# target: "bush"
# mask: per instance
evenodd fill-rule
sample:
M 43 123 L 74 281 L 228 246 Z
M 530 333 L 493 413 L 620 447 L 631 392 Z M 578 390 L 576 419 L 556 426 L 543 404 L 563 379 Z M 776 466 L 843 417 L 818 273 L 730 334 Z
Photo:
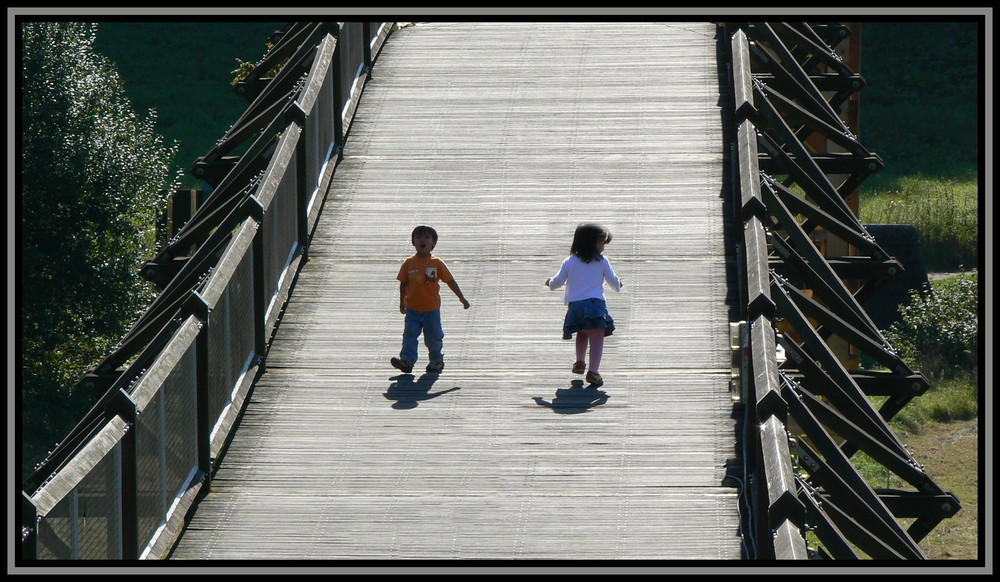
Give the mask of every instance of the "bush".
M 899 306 L 901 317 L 886 333 L 887 338 L 905 360 L 912 363 L 920 371 L 933 378 L 952 378 L 967 373 L 978 374 L 978 320 L 979 290 L 977 272 L 939 281 L 922 292 L 912 292 L 910 305 Z

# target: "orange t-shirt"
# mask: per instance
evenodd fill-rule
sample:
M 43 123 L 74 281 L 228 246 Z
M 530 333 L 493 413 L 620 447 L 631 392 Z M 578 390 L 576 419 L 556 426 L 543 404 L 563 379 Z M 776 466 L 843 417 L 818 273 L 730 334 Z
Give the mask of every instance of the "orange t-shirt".
M 435 256 L 425 257 L 414 255 L 405 260 L 400 269 L 397 279 L 402 282 L 407 283 L 404 300 L 404 307 L 419 311 L 435 311 L 440 309 L 441 301 L 439 293 L 439 281 L 447 284 L 452 280 L 452 276 L 443 260 Z M 436 280 L 432 277 L 435 272 L 437 276 Z

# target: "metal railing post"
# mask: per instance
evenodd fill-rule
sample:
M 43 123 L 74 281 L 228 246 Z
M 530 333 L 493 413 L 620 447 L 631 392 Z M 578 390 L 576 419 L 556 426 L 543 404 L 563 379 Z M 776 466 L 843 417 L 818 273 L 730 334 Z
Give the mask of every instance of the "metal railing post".
M 210 414 L 209 393 L 208 334 L 210 322 L 210 310 L 208 305 L 202 297 L 195 291 L 191 291 L 185 306 L 185 311 L 194 315 L 199 319 L 200 327 L 195 343 L 195 355 L 197 430 L 198 467 L 203 476 L 202 496 L 211 491 L 212 470 L 213 460 L 211 454 L 211 437 L 213 421 Z
M 364 44 L 363 47 L 364 69 L 366 77 L 369 75 L 372 68 L 372 61 L 371 42 L 372 38 L 371 31 L 371 23 L 366 21 L 362 23 Z
M 344 133 L 343 112 L 345 101 L 341 84 L 341 80 L 344 74 L 341 58 L 343 51 L 341 44 L 343 28 L 336 22 L 336 41 L 332 63 L 333 112 L 334 134 L 334 149 L 338 160 L 342 158 L 344 145 Z
M 256 232 L 253 239 L 252 248 L 253 294 L 253 308 L 255 349 L 260 361 L 261 368 L 259 372 L 263 372 L 268 335 L 266 316 L 269 299 L 265 287 L 263 225 L 264 208 L 255 196 L 249 196 L 248 201 L 248 214 L 256 223 Z
M 137 440 L 136 436 L 138 415 L 135 403 L 123 389 L 119 389 L 110 403 L 110 408 L 126 422 L 126 430 L 120 442 L 121 460 L 120 464 L 121 486 L 121 539 L 122 559 L 135 560 L 139 559 L 138 476 Z

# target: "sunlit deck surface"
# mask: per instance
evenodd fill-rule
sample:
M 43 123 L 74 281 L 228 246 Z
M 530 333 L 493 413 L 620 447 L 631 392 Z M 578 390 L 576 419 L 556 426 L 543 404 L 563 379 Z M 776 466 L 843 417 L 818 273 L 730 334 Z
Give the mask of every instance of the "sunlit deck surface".
M 724 159 L 716 31 L 713 23 L 465 23 L 420 23 L 392 33 L 363 96 L 305 263 L 244 416 L 213 482 L 172 555 L 172 559 L 653 559 L 740 560 L 738 490 L 724 482 L 726 460 L 739 455 L 731 394 L 723 191 Z M 625 283 L 621 293 L 606 292 L 617 330 L 607 341 L 601 371 L 605 386 L 587 389 L 572 372 L 574 342 L 562 340 L 563 294 L 543 286 L 569 252 L 574 227 L 585 220 L 603 223 L 614 235 L 605 252 Z M 446 261 L 472 306 L 469 310 L 442 284 L 446 369 L 439 375 L 425 374 L 426 348 L 411 375 L 402 375 L 388 364 L 399 353 L 402 328 L 396 272 L 413 250 L 409 234 L 417 224 L 431 224 L 441 235 L 435 253 Z

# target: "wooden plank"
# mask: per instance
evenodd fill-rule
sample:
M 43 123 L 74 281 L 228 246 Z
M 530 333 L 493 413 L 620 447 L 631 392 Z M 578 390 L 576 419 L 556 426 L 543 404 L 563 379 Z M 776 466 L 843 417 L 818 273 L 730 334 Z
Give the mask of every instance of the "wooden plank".
M 722 486 L 726 459 L 738 455 L 729 389 L 730 361 L 722 198 L 723 146 L 714 25 L 707 23 L 490 23 L 418 23 L 389 37 L 362 100 L 314 238 L 261 377 L 208 494 L 178 544 L 173 558 L 399 559 L 403 558 L 740 559 L 737 490 Z M 621 294 L 608 291 L 609 308 L 619 329 L 606 341 L 602 389 L 588 391 L 572 383 L 573 342 L 562 341 L 563 295 L 543 286 L 568 253 L 575 225 L 592 219 L 608 226 L 614 235 L 606 251 L 625 284 Z M 464 310 L 449 289 L 442 287 L 446 369 L 438 376 L 424 374 L 425 349 L 412 375 L 401 375 L 387 363 L 399 352 L 402 326 L 395 275 L 403 259 L 413 253 L 409 232 L 420 223 L 432 224 L 441 236 L 435 252 L 447 262 L 473 308 Z

